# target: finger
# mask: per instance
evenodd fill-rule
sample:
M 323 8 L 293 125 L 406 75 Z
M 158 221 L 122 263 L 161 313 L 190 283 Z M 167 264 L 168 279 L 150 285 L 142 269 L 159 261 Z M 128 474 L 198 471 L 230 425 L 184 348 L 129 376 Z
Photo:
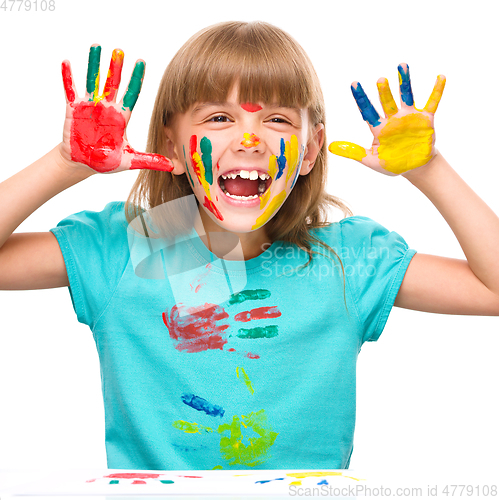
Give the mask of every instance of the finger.
M 145 62 L 142 60 L 138 60 L 135 65 L 128 87 L 126 93 L 123 98 L 123 110 L 127 110 L 132 111 L 140 93 L 142 85 L 145 69 Z
M 69 61 L 67 60 L 62 62 L 62 75 L 64 88 L 65 92 L 66 100 L 69 103 L 73 103 L 77 97 L 77 93 L 74 84 L 71 68 Z
M 115 102 L 117 93 L 120 83 L 124 57 L 124 53 L 119 49 L 115 49 L 112 54 L 110 65 L 105 85 L 103 94 L 106 101 L 111 102 Z
M 87 73 L 86 89 L 86 93 L 88 100 L 92 100 L 96 101 L 98 99 L 99 89 L 99 73 L 100 63 L 101 47 L 98 45 L 92 45 L 90 48 L 89 55 Z
M 380 78 L 377 83 L 380 101 L 383 109 L 385 113 L 386 117 L 390 117 L 398 112 L 398 108 L 395 102 L 390 89 L 388 81 L 386 78 Z
M 446 79 L 444 75 L 439 75 L 436 82 L 432 92 L 429 98 L 427 103 L 424 108 L 424 111 L 431 113 L 435 113 L 437 109 L 445 87 Z
M 365 148 L 353 143 L 341 141 L 333 141 L 329 146 L 329 151 L 334 154 L 340 156 L 352 159 L 361 162 L 367 155 Z
M 131 162 L 130 170 L 137 169 L 145 169 L 161 171 L 166 171 L 170 172 L 173 170 L 174 166 L 170 159 L 158 154 L 136 152 L 132 147 L 128 146 L 124 150 L 132 155 Z
M 369 123 L 373 128 L 380 124 L 380 117 L 376 110 L 373 106 L 369 100 L 362 87 L 359 82 L 354 82 L 351 87 L 352 92 L 364 120 Z
M 408 106 L 413 106 L 414 102 L 410 79 L 409 68 L 407 64 L 401 63 L 398 67 L 399 80 L 400 90 L 401 99 L 404 104 Z

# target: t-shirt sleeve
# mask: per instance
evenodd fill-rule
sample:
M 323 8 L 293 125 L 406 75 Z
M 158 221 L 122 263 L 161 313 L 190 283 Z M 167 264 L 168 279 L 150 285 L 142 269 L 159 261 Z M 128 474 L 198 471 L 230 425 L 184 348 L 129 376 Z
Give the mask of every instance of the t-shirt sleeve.
M 355 216 L 344 219 L 340 222 L 342 243 L 340 254 L 345 270 L 346 285 L 353 298 L 354 306 L 361 322 L 364 326 L 362 342 L 378 340 L 383 330 L 395 300 L 409 264 L 416 251 L 409 248 L 405 240 L 397 232 L 391 232 L 381 225 L 367 217 Z
M 50 229 L 58 241 L 65 262 L 69 283 L 69 289 L 74 309 L 77 315 L 78 321 L 92 327 L 106 307 L 123 273 L 129 259 L 127 240 L 127 224 L 124 212 L 124 203 L 113 202 L 106 205 L 103 211 L 99 212 L 85 211 L 72 215 L 59 222 L 56 228 Z

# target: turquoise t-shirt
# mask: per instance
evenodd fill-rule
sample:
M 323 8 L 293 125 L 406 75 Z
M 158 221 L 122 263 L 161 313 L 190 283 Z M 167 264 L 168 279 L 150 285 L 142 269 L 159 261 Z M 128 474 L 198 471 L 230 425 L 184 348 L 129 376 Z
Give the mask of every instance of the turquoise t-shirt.
M 377 340 L 382 332 L 409 263 L 415 253 L 399 235 L 362 216 L 349 217 L 313 232 L 340 255 L 345 277 L 336 258 L 316 254 L 310 266 L 301 268 L 308 260 L 307 254 L 293 245 L 276 241 L 258 257 L 247 261 L 220 260 L 209 251 L 194 231 L 177 244 L 168 246 L 147 242 L 127 226 L 123 203 L 109 203 L 102 212 L 82 212 L 64 219 L 52 230 L 59 243 L 66 265 L 72 302 L 79 321 L 91 327 L 100 359 L 105 415 L 106 446 L 109 468 L 161 470 L 222 469 L 347 469 L 353 447 L 356 405 L 356 361 L 363 342 Z

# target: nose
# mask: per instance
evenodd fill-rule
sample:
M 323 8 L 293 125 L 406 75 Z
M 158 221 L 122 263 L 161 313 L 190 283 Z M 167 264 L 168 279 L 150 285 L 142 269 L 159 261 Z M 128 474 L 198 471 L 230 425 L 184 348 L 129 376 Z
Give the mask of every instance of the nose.
M 238 134 L 235 139 L 235 146 L 237 149 L 237 151 L 241 151 L 253 153 L 263 153 L 266 149 L 265 144 L 261 136 L 253 132 L 243 132 L 242 135 Z

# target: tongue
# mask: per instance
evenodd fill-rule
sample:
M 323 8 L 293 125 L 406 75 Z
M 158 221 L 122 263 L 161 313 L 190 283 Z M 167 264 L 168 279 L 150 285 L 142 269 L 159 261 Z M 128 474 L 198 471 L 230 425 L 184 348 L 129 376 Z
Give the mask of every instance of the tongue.
M 239 176 L 233 179 L 228 178 L 224 180 L 224 184 L 225 188 L 230 194 L 240 196 L 250 196 L 258 194 L 259 179 L 253 180 L 248 179 L 244 179 Z

